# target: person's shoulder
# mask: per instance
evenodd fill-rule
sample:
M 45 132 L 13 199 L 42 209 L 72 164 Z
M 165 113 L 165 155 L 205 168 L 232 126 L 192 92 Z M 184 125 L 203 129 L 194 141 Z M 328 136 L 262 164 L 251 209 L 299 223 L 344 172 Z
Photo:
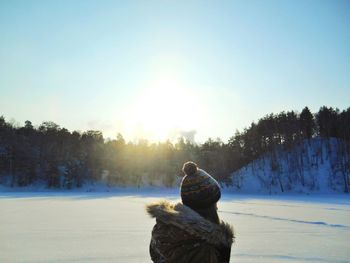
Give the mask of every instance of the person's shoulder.
M 146 212 L 153 218 L 161 219 L 165 217 L 165 218 L 172 215 L 174 213 L 176 204 L 173 204 L 167 201 L 168 200 L 163 200 L 161 201 L 160 201 L 152 203 L 146 205 Z
M 235 236 L 234 227 L 230 224 L 221 220 L 219 226 L 221 235 L 222 243 L 223 245 L 227 247 L 231 247 L 231 246 L 235 240 Z

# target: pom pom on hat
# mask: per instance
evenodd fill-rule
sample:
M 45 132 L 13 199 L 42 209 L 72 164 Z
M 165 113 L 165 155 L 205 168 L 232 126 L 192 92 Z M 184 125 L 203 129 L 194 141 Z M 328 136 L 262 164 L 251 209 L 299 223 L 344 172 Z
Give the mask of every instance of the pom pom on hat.
M 182 171 L 187 175 L 192 175 L 196 173 L 198 168 L 196 163 L 189 161 L 190 162 L 186 162 L 183 166 Z

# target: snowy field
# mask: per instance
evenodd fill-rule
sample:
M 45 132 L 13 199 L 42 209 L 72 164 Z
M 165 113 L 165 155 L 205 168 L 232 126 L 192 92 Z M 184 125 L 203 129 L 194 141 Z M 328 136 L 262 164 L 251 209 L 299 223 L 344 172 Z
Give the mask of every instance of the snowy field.
M 150 235 L 154 220 L 148 217 L 144 210 L 145 204 L 161 199 L 162 194 L 142 193 L 125 193 L 121 194 L 101 193 L 0 193 L 0 262 L 30 262 L 34 263 L 73 262 L 127 262 L 131 263 L 150 262 L 148 251 Z M 345 195 L 335 196 L 269 196 L 229 195 L 225 194 L 219 205 L 220 217 L 234 225 L 237 238 L 232 248 L 231 262 L 350 262 L 350 197 Z M 176 192 L 165 194 L 173 202 L 178 201 Z

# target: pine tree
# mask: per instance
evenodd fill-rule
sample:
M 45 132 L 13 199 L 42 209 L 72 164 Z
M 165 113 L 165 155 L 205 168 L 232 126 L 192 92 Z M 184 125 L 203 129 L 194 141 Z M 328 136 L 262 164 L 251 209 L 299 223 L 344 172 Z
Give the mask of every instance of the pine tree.
M 315 122 L 313 114 L 310 111 L 308 107 L 305 107 L 302 111 L 300 115 L 300 122 L 301 130 L 303 138 L 308 139 L 312 138 L 313 135 L 315 130 Z

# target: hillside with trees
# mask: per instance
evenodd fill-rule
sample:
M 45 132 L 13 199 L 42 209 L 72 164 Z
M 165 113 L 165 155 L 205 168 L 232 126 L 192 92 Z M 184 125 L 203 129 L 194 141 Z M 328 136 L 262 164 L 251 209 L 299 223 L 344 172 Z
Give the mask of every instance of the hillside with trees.
M 232 174 L 232 186 L 233 190 L 241 192 L 258 193 L 274 193 L 293 192 L 308 193 L 312 192 L 321 193 L 349 192 L 349 182 L 348 153 L 346 153 L 345 145 L 343 141 L 335 138 L 313 138 L 306 140 L 302 143 L 295 145 L 290 149 L 276 149 L 255 160 Z
M 26 121 L 23 127 L 19 127 L 6 121 L 4 117 L 0 117 L 0 184 L 11 187 L 18 187 L 39 184 L 44 184 L 49 188 L 61 188 L 70 189 L 96 182 L 103 182 L 110 186 L 133 186 L 137 187 L 157 185 L 169 187 L 175 186 L 179 179 L 182 165 L 186 160 L 193 160 L 210 173 L 225 187 L 244 188 L 249 178 L 259 178 L 260 187 L 266 186 L 266 189 L 278 189 L 282 192 L 291 191 L 297 184 L 310 189 L 317 189 L 318 175 L 314 167 L 328 167 L 327 178 L 329 185 L 339 192 L 349 192 L 350 156 L 350 108 L 342 111 L 329 107 L 322 106 L 314 115 L 306 106 L 300 113 L 292 111 L 266 115 L 242 131 L 237 131 L 226 143 L 218 139 L 209 139 L 200 145 L 179 137 L 177 142 L 165 142 L 151 143 L 146 140 L 135 142 L 126 142 L 122 135 L 118 134 L 114 140 L 105 140 L 101 131 L 90 130 L 84 132 L 70 131 L 53 122 L 44 122 L 38 127 L 34 127 L 30 121 Z M 314 171 L 312 180 L 309 175 L 311 170 Z

